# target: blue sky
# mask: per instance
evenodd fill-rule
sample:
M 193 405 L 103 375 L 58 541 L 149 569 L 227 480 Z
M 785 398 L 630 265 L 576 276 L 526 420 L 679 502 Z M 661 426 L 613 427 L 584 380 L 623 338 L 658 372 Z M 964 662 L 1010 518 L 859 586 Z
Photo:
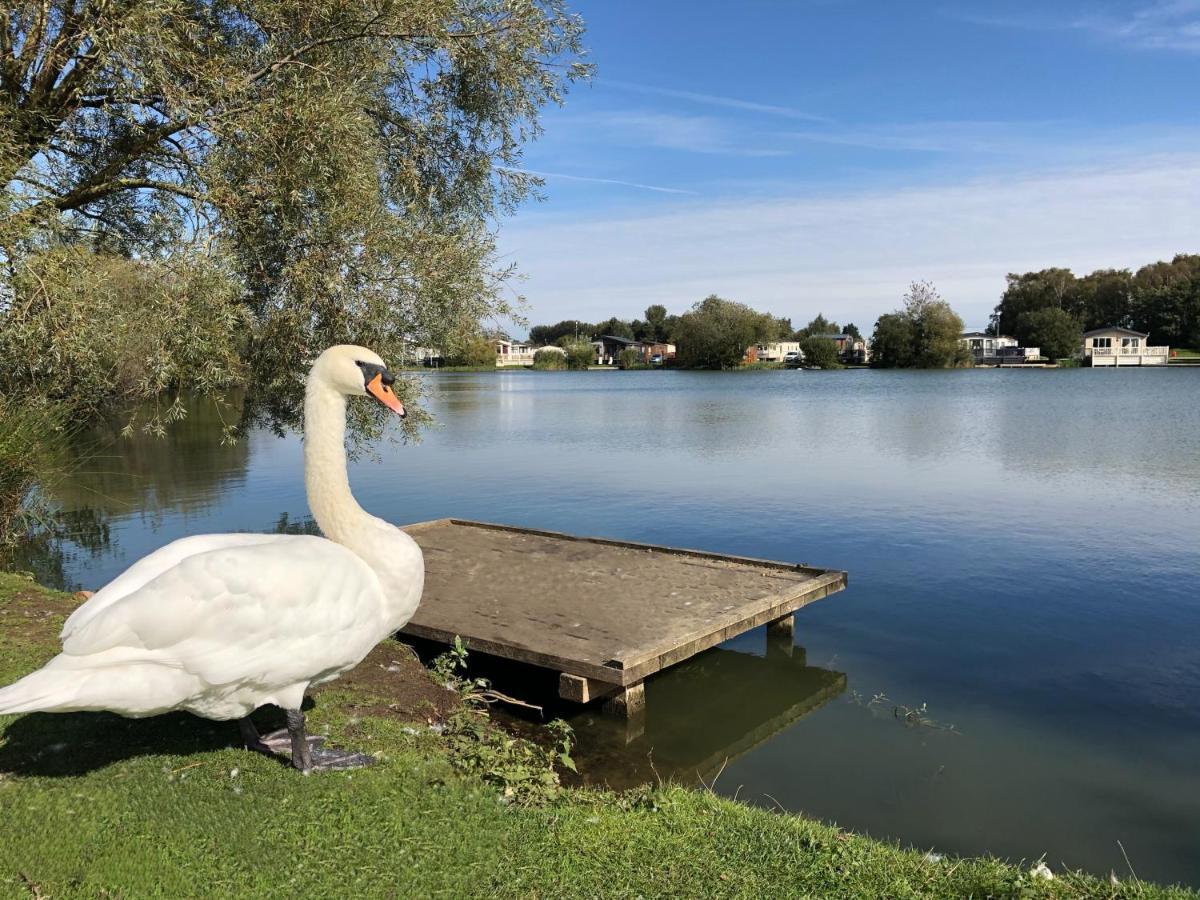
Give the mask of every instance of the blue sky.
M 564 106 L 546 111 L 543 138 L 528 147 L 522 167 L 546 176 L 546 202 L 527 205 L 499 227 L 503 260 L 518 263 L 529 322 L 638 316 L 654 301 L 677 313 L 713 292 L 804 322 L 818 312 L 868 331 L 877 316 L 898 306 L 909 281 L 930 278 L 971 327 L 984 325 L 1009 272 L 1066 264 L 1080 273 L 1101 267 L 1131 267 L 1200 246 L 1200 0 L 1126 0 L 1122 2 L 876 2 L 837 0 L 754 2 L 578 0 L 597 77 L 571 91 Z

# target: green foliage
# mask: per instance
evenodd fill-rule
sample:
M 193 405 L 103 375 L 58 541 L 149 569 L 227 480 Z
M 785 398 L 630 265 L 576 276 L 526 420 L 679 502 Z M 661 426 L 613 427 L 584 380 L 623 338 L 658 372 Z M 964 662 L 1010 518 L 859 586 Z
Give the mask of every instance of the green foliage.
M 566 353 L 548 349 L 543 349 L 536 352 L 533 359 L 533 368 L 539 370 L 564 370 L 568 368 L 568 361 Z
M 895 312 L 881 315 L 876 323 L 871 343 L 871 367 L 888 368 L 908 368 L 916 365 L 914 352 L 916 341 L 914 324 L 910 318 L 902 312 Z
M 646 339 L 658 342 L 668 341 L 667 323 L 668 315 L 666 307 L 660 304 L 653 304 L 646 308 L 644 314 L 648 332 Z
M 1176 347 L 1200 347 L 1200 255 L 1177 255 L 1170 263 L 1160 262 L 1139 269 L 1135 276 L 1130 319 L 1134 328 L 1151 334 L 1153 342 Z
M 453 643 L 447 651 L 435 658 L 431 666 L 431 672 L 434 678 L 438 683 L 455 690 L 462 690 L 458 672 L 466 670 L 468 663 L 468 650 L 467 646 L 460 636 L 456 635 Z
M 618 364 L 621 369 L 631 369 L 644 368 L 641 351 L 632 347 L 628 347 L 621 350 L 618 356 Z
M 777 321 L 768 314 L 758 312 L 743 304 L 711 295 L 679 318 L 675 331 L 678 364 L 690 368 L 728 369 L 741 365 L 747 347 L 775 336 Z
M 800 348 L 804 355 L 804 365 L 827 369 L 842 368 L 837 347 L 834 341 L 828 338 L 818 337 L 814 335 L 804 337 L 800 341 Z
M 595 348 L 589 343 L 576 343 L 566 346 L 566 356 L 567 368 L 574 370 L 585 370 L 594 364 L 596 357 Z
M 1061 309 L 1048 307 L 1024 313 L 1019 318 L 1015 335 L 1022 347 L 1038 347 L 1042 355 L 1050 359 L 1069 357 L 1079 352 L 1082 346 L 1082 329 L 1077 320 L 1067 312 Z
M 553 743 L 546 745 L 511 736 L 493 726 L 484 712 L 476 709 L 464 708 L 451 715 L 444 733 L 450 761 L 461 774 L 477 777 L 500 788 L 503 801 L 523 805 L 539 805 L 559 798 L 563 790 L 556 767 L 561 766 L 572 770 L 576 767 L 569 753 L 573 745 L 571 728 L 563 721 L 555 720 L 547 724 L 547 730 L 553 738 Z
M 537 345 L 557 344 L 564 347 L 572 343 L 590 340 L 596 332 L 596 326 L 589 323 L 576 320 L 565 320 L 552 325 L 539 325 L 529 328 L 529 339 L 532 344 Z
M 826 319 L 822 314 L 818 314 L 815 318 L 810 321 L 806 326 L 796 331 L 793 339 L 799 341 L 806 337 L 813 335 L 817 335 L 838 334 L 842 333 L 840 328 L 836 322 Z
M 0 547 L 11 545 L 30 531 L 31 527 L 48 519 L 51 514 L 44 491 L 70 468 L 70 459 L 65 447 L 64 411 L 45 404 L 26 404 L 0 394 Z
M 630 339 L 634 339 L 635 335 L 631 322 L 613 317 L 608 320 L 596 324 L 595 329 L 595 337 L 612 336 Z
M 486 367 L 495 367 L 497 354 L 495 345 L 489 340 L 481 336 L 474 336 L 463 341 L 456 350 L 447 356 L 447 364 L 452 366 L 473 367 L 479 368 Z
M 99 269 L 84 280 L 104 289 L 107 256 L 173 261 L 178 278 L 202 256 L 211 256 L 250 317 L 228 330 L 247 345 L 245 421 L 283 429 L 300 424 L 303 364 L 331 343 L 366 343 L 387 359 L 399 359 L 406 341 L 447 347 L 453 334 L 510 311 L 504 295 L 510 270 L 496 263 L 492 223 L 539 186 L 519 168 L 523 142 L 537 134 L 540 107 L 560 100 L 569 81 L 583 75 L 580 21 L 558 0 L 413 0 L 403 3 L 318 0 L 307 4 L 262 0 L 234 6 L 163 0 L 139 4 L 78 0 L 19 0 L 1 21 L 7 61 L 0 69 L 0 247 L 7 280 L 0 287 L 0 330 L 8 330 L 9 308 L 26 304 L 38 292 L 11 282 L 28 270 L 30 258 L 64 245 L 92 248 Z M 177 367 L 165 349 L 131 378 L 152 386 L 183 377 L 203 388 L 215 375 Z M 90 375 L 98 370 L 86 349 L 52 339 L 37 355 Z M 357 434 L 372 431 L 383 419 L 361 403 L 352 410 Z M 108 392 L 104 381 L 78 382 L 84 396 Z
M 842 333 L 849 335 L 856 340 L 862 340 L 862 337 L 857 326 L 853 323 L 847 323 L 842 328 Z
M 25 256 L 11 283 L 12 302 L 0 312 L 0 392 L 11 397 L 24 396 L 69 408 L 74 419 L 90 420 L 114 409 L 124 413 L 139 401 L 158 398 L 186 387 L 202 392 L 220 391 L 245 380 L 246 368 L 242 360 L 250 317 L 231 273 L 210 255 L 183 252 L 171 258 L 137 261 L 72 245 Z M 155 430 L 182 414 L 178 403 L 169 398 L 143 420 L 144 427 Z
M 885 368 L 899 367 L 940 368 L 969 365 L 971 361 L 969 350 L 960 342 L 962 322 L 930 282 L 913 282 L 905 296 L 905 306 L 903 310 L 881 316 L 877 321 L 872 343 L 872 366 Z
M 1018 337 L 1024 316 L 1045 309 L 1061 310 L 1079 322 L 1083 330 L 1115 325 L 1128 327 L 1151 334 L 1151 341 L 1172 346 L 1184 346 L 1200 341 L 1200 255 L 1179 254 L 1170 262 L 1157 262 L 1143 267 L 1133 274 L 1126 270 L 1099 270 L 1077 279 L 1069 269 L 1057 268 L 1008 276 L 1008 285 L 992 316 L 992 329 Z

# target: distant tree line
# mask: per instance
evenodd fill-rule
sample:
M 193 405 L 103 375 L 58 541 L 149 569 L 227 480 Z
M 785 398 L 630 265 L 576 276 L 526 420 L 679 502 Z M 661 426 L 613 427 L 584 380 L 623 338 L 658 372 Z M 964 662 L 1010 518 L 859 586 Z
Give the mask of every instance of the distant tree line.
M 1150 333 L 1154 342 L 1179 347 L 1200 347 L 1200 255 L 1177 254 L 1171 262 L 1158 261 L 1135 271 L 1104 269 L 1077 278 L 1069 269 L 1059 268 L 1008 275 L 1006 289 L 991 317 L 991 331 L 1016 337 L 1022 345 L 1040 347 L 1044 356 L 1061 357 L 1070 355 L 1079 349 L 1082 331 L 1115 325 Z
M 801 342 L 833 334 L 848 334 L 857 339 L 862 339 L 858 329 L 852 322 L 843 327 L 819 314 L 804 327 L 796 329 L 789 318 L 758 311 L 744 304 L 711 294 L 681 315 L 670 314 L 662 304 L 651 305 L 645 310 L 644 319 L 625 320 L 615 317 L 595 323 L 578 320 L 564 320 L 554 324 L 533 326 L 529 332 L 530 343 L 540 346 L 555 344 L 568 348 L 604 336 L 613 336 L 648 342 L 671 342 L 677 345 L 677 364 L 691 368 L 732 368 L 742 363 L 746 349 L 754 344 L 785 341 Z M 815 348 L 816 355 L 822 355 L 824 346 Z

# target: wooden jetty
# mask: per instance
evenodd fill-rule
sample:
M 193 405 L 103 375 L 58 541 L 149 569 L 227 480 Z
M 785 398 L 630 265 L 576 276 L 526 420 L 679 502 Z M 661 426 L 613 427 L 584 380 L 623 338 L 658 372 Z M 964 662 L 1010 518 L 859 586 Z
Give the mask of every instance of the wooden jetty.
M 455 519 L 442 519 L 405 527 L 425 553 L 426 579 L 422 605 L 402 633 L 447 644 L 459 635 L 473 650 L 558 671 L 560 697 L 582 703 L 605 697 L 608 710 L 627 717 L 642 712 L 646 677 L 760 625 L 791 638 L 793 615 L 799 608 L 846 587 L 847 573 L 802 565 Z

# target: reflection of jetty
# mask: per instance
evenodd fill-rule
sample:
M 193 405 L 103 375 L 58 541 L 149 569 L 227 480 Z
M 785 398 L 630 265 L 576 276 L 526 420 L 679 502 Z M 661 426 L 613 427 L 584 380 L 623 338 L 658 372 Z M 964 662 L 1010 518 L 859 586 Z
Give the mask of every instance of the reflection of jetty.
M 765 658 L 718 647 L 696 656 L 650 684 L 649 692 L 653 710 L 645 717 L 644 730 L 631 734 L 621 731 L 617 723 L 594 722 L 590 727 L 577 726 L 580 740 L 577 754 L 587 779 L 620 788 L 656 777 L 649 760 L 661 776 L 710 780 L 726 765 L 770 740 L 845 692 L 846 674 L 807 665 L 803 648 L 795 647 L 790 656 L 773 648 Z
M 793 612 L 846 586 L 846 573 L 762 560 L 448 519 L 414 525 L 406 529 L 424 549 L 427 580 L 421 606 L 403 633 L 439 642 L 449 642 L 461 635 L 471 649 L 560 672 L 559 696 L 579 703 L 606 697 L 610 710 L 636 716 L 644 706 L 644 678 L 765 623 L 790 638 Z

